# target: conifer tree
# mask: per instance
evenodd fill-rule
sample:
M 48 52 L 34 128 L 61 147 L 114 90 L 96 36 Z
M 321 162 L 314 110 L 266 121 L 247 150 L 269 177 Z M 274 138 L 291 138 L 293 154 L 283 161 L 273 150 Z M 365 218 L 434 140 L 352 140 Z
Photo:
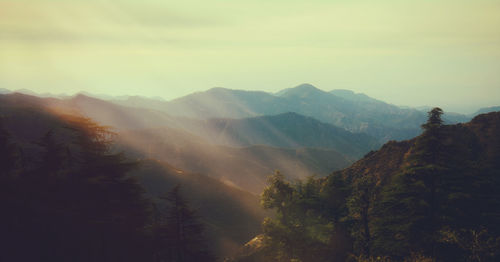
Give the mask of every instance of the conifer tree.
M 441 128 L 442 124 L 441 115 L 443 111 L 439 108 L 435 108 L 430 111 L 427 123 L 423 125 L 424 133 L 418 137 L 401 173 L 394 176 L 392 182 L 382 191 L 382 198 L 377 208 L 379 217 L 374 230 L 378 234 L 374 249 L 398 256 L 405 256 L 412 252 L 422 252 L 427 255 L 435 257 L 441 216 L 439 203 L 443 196 L 443 178 L 449 170 L 443 161 L 444 157 Z
M 187 201 L 181 194 L 181 188 L 178 184 L 162 198 L 167 201 L 168 210 L 165 219 L 165 225 L 159 229 L 164 231 L 160 233 L 160 240 L 165 251 L 160 253 L 164 261 L 180 262 L 215 261 L 214 257 L 208 248 L 204 233 L 204 226 L 200 223 L 195 211 L 190 208 Z

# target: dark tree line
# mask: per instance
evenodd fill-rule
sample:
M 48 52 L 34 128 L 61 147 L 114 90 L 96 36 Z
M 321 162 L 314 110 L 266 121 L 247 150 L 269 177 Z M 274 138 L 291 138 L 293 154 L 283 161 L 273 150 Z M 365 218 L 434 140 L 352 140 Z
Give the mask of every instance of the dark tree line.
M 39 139 L 28 144 L 18 142 L 3 126 L 0 117 L 0 206 L 2 211 L 0 217 L 0 261 L 212 261 L 208 251 L 204 248 L 203 227 L 181 196 L 177 187 L 166 196 L 167 205 L 171 210 L 166 214 L 157 214 L 152 208 L 153 204 L 151 200 L 144 197 L 144 191 L 134 178 L 128 175 L 129 171 L 137 167 L 137 163 L 127 160 L 122 153 L 113 153 L 111 149 L 113 134 L 106 129 L 84 118 L 72 117 L 65 120 L 64 127 L 59 126 L 44 134 Z M 165 220 L 161 227 L 157 227 L 158 218 Z M 201 253 L 207 257 L 203 260 L 197 260 Z M 161 252 L 169 256 L 158 256 Z

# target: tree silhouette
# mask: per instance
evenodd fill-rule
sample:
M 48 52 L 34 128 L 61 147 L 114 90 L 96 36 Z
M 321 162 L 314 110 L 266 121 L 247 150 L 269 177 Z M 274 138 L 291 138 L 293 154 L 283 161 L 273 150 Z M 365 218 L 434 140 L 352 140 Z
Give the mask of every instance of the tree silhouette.
M 7 208 L 1 217 L 1 225 L 8 230 L 2 230 L 0 260 L 5 261 L 136 261 L 142 258 L 144 249 L 138 248 L 143 240 L 143 228 L 148 218 L 147 202 L 142 196 L 143 190 L 127 173 L 134 165 L 121 154 L 111 153 L 110 146 L 113 141 L 102 139 L 108 136 L 107 129 L 101 127 L 84 118 L 74 117 L 58 122 L 36 142 L 31 145 L 23 145 L 30 156 L 29 166 L 10 167 L 6 191 L 2 191 L 2 206 Z M 0 152 L 8 152 L 11 163 L 23 162 L 23 156 L 12 153 L 12 142 L 9 142 L 4 133 L 0 132 Z M 40 131 L 30 130 L 35 133 Z

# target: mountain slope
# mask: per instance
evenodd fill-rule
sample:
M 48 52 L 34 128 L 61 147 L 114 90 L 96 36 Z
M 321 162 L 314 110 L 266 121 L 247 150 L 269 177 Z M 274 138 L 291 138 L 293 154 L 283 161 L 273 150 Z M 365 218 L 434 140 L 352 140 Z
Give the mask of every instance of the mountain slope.
M 491 113 L 478 115 L 469 122 L 464 124 L 450 125 L 443 126 L 444 131 L 447 136 L 446 144 L 451 145 L 456 145 L 455 149 L 460 150 L 452 153 L 458 158 L 470 158 L 481 163 L 487 162 L 495 166 L 499 166 L 497 159 L 500 159 L 500 140 L 496 134 L 500 133 L 500 112 L 493 112 Z M 354 179 L 368 175 L 374 176 L 384 181 L 390 178 L 404 166 L 405 160 L 412 152 L 412 148 L 415 143 L 415 139 L 398 142 L 391 142 L 387 143 L 378 150 L 368 154 L 363 158 L 356 162 L 350 167 L 338 172 L 342 173 L 345 176 Z M 460 162 L 455 159 L 454 161 Z
M 258 196 L 225 184 L 215 179 L 210 178 L 205 175 L 187 172 L 173 167 L 166 163 L 152 159 L 145 159 L 140 161 L 140 167 L 132 172 L 132 175 L 136 177 L 146 190 L 148 196 L 157 201 L 160 201 L 159 197 L 163 195 L 177 185 L 181 186 L 182 193 L 190 203 L 190 204 L 199 214 L 206 228 L 210 240 L 214 241 L 211 245 L 215 249 L 218 256 L 226 256 L 230 255 L 235 251 L 237 247 L 249 240 L 252 236 L 259 233 L 261 229 L 261 221 L 269 213 L 260 208 Z
M 112 127 L 123 141 L 129 145 L 128 152 L 132 149 L 143 154 L 139 157 L 156 158 L 187 171 L 202 173 L 259 194 L 266 180 L 266 176 L 279 169 L 292 178 L 301 178 L 315 174 L 321 176 L 345 167 L 363 154 L 376 147 L 377 142 L 363 134 L 352 134 L 344 130 L 301 116 L 293 114 L 244 120 L 218 119 L 205 121 L 170 117 L 166 114 L 158 111 L 116 105 L 108 102 L 82 95 L 69 99 L 42 99 L 17 93 L 10 98 L 19 97 L 18 103 L 29 101 L 35 105 L 59 112 L 70 112 L 87 116 L 103 125 Z M 324 149 L 315 149 L 311 147 L 318 147 Z
M 70 99 L 64 100 L 53 99 L 49 102 L 54 109 L 59 107 L 63 110 L 70 110 L 87 116 L 104 125 L 111 126 L 119 131 L 124 130 L 152 129 L 162 127 L 167 127 L 185 131 L 200 137 L 213 144 L 237 147 L 243 147 L 255 145 L 269 145 L 275 147 L 293 148 L 312 147 L 327 149 L 332 149 L 353 159 L 358 158 L 367 152 L 378 147 L 378 141 L 364 134 L 355 134 L 328 124 L 322 123 L 310 117 L 305 117 L 295 113 L 288 113 L 272 116 L 266 116 L 244 119 L 216 119 L 200 120 L 178 117 L 173 117 L 163 112 L 147 109 L 116 105 L 106 101 L 82 95 L 79 95 Z
M 323 177 L 334 170 L 338 170 L 347 166 L 351 163 L 349 159 L 334 150 L 309 148 L 291 149 L 278 148 L 263 145 L 240 148 L 214 145 L 207 142 L 201 138 L 183 131 L 170 128 L 160 128 L 156 129 L 150 129 L 121 132 L 118 138 L 121 143 L 133 149 L 135 158 L 152 157 L 164 161 L 184 170 L 198 173 L 202 173 L 218 179 L 228 184 L 247 190 L 259 195 L 265 185 L 267 177 L 276 170 L 280 170 L 291 179 L 303 178 L 315 174 Z
M 307 117 L 294 113 L 285 113 L 283 114 L 241 119 L 211 119 L 202 122 L 201 132 L 196 133 L 208 140 L 220 145 L 237 146 L 268 145 L 276 147 L 293 148 L 309 147 L 314 148 L 332 149 L 354 159 L 359 158 L 367 152 L 378 147 L 379 144 L 377 140 L 365 134 L 352 133 L 345 130 L 329 124 L 323 123 L 311 117 Z M 193 128 L 194 132 L 201 128 Z

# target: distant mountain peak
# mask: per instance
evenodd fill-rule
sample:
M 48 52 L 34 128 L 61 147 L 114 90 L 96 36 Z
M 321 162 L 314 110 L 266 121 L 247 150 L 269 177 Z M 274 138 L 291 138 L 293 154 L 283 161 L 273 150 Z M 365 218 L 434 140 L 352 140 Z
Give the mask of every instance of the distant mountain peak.
M 323 93 L 325 92 L 308 83 L 304 83 L 295 87 L 284 89 L 276 93 L 277 96 L 302 96 L 314 93 Z

